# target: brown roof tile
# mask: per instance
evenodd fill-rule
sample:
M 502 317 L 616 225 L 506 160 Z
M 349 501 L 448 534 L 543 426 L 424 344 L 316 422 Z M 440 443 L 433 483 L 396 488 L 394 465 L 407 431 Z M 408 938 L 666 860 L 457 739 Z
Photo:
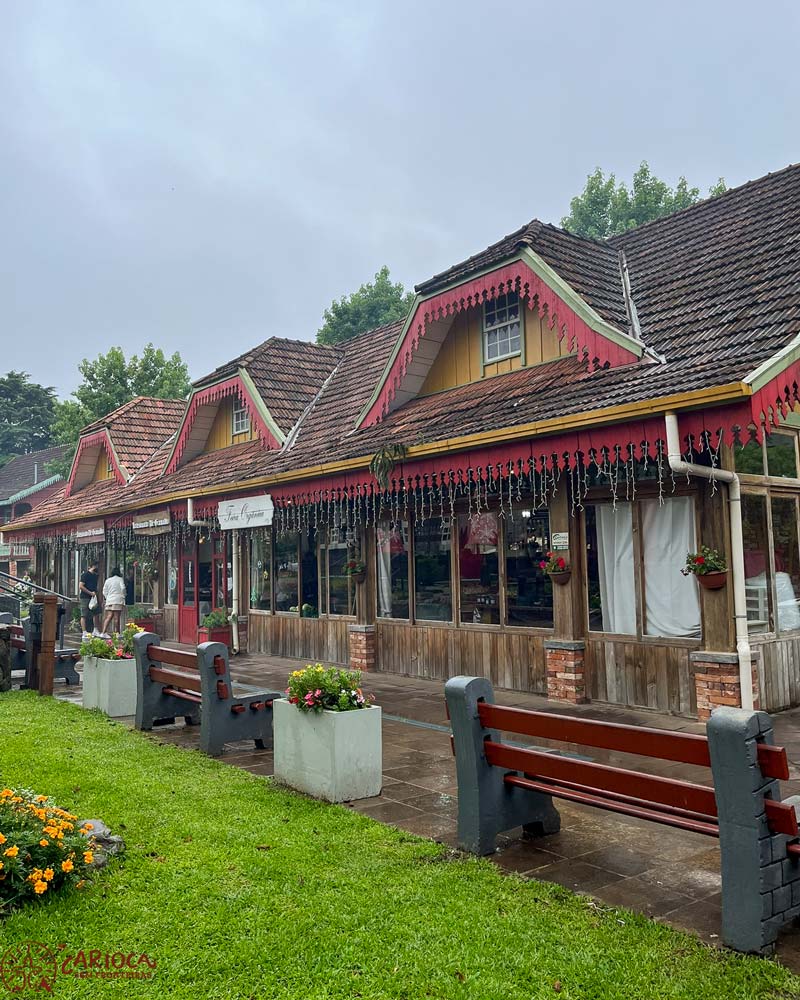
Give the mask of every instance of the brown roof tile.
M 121 462 L 129 474 L 134 474 L 163 444 L 167 439 L 177 431 L 182 421 L 186 405 L 185 401 L 142 397 L 136 397 L 108 415 L 84 428 L 81 434 L 88 434 L 106 427 L 109 431 L 114 448 Z

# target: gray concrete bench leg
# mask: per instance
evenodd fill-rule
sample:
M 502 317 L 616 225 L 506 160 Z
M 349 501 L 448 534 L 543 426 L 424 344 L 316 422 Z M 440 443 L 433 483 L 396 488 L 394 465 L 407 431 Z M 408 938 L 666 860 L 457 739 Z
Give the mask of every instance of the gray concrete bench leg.
M 200 705 L 172 696 L 163 694 L 163 685 L 151 681 L 149 674 L 150 661 L 147 655 L 147 646 L 152 645 L 160 645 L 160 637 L 153 633 L 142 633 L 134 637 L 134 645 L 137 675 L 137 698 L 135 728 L 144 731 L 152 730 L 157 721 L 179 717 L 184 717 L 187 723 L 197 724 L 200 720 Z
M 458 788 L 458 843 L 463 850 L 482 855 L 491 854 L 496 849 L 496 837 L 500 833 L 522 825 L 527 835 L 533 836 L 559 832 L 560 816 L 553 804 L 551 796 L 505 785 L 503 779 L 507 772 L 486 762 L 483 746 L 485 738 L 498 739 L 498 732 L 482 728 L 478 715 L 478 702 L 495 703 L 492 684 L 485 678 L 459 676 L 446 682 L 445 691 L 455 745 Z
M 787 854 L 788 837 L 771 833 L 766 819 L 764 802 L 767 797 L 780 800 L 779 782 L 764 777 L 757 762 L 757 746 L 759 742 L 774 744 L 772 721 L 767 713 L 720 707 L 711 715 L 707 729 L 719 820 L 722 879 L 722 937 L 725 945 L 743 952 L 769 954 L 782 927 L 800 914 L 800 862 Z

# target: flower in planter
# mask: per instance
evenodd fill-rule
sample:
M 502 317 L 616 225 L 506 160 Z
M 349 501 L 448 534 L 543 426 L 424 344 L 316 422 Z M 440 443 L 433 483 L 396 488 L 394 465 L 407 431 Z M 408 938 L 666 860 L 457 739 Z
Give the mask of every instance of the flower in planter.
M 692 575 L 703 576 L 714 573 L 727 572 L 727 564 L 723 555 L 717 550 L 703 545 L 697 553 L 687 552 L 686 565 L 680 572 L 685 576 Z
M 201 627 L 206 629 L 219 628 L 225 628 L 229 623 L 228 611 L 224 609 L 218 609 L 206 615 L 203 619 Z
M 320 663 L 293 672 L 289 678 L 286 691 L 289 701 L 304 712 L 321 712 L 325 710 L 344 712 L 368 707 L 374 696 L 364 694 L 360 686 L 362 672 L 333 668 L 327 668 Z
M 362 561 L 353 559 L 346 562 L 344 569 L 347 576 L 357 576 L 366 573 L 366 564 Z
M 546 560 L 540 561 L 540 567 L 546 574 L 556 574 L 568 572 L 570 568 L 564 557 L 548 551 Z
M 143 629 L 132 622 L 128 622 L 122 633 L 115 634 L 107 638 L 98 637 L 94 636 L 82 642 L 79 650 L 81 657 L 94 657 L 100 659 L 114 660 L 129 659 L 133 657 L 134 653 L 133 639 L 135 635 L 142 633 Z

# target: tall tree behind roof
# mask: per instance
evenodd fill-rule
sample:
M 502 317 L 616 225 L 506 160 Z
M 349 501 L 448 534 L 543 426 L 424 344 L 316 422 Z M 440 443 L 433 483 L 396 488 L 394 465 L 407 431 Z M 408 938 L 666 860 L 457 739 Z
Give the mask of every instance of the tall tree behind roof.
M 46 448 L 51 444 L 53 423 L 56 401 L 54 388 L 31 382 L 29 373 L 11 370 L 0 379 L 0 467 L 13 456 Z
M 101 354 L 94 360 L 84 359 L 77 368 L 84 379 L 73 394 L 74 399 L 57 402 L 53 435 L 55 442 L 71 445 L 71 449 L 62 461 L 51 464 L 50 471 L 68 474 L 81 428 L 102 417 L 138 396 L 172 399 L 186 398 L 191 388 L 187 366 L 177 352 L 168 357 L 151 343 L 143 349 L 141 356 L 134 355 L 127 361 L 121 348 L 113 347 L 105 354 Z
M 583 192 L 570 200 L 570 213 L 561 220 L 562 227 L 578 235 L 600 239 L 617 234 L 690 206 L 701 200 L 698 187 L 690 187 L 685 177 L 681 176 L 674 189 L 653 174 L 647 162 L 643 161 L 633 177 L 630 189 L 612 173 L 606 177 L 599 167 L 588 176 Z M 720 178 L 709 190 L 708 196 L 717 196 L 727 189 L 724 179 Z
M 413 294 L 405 291 L 402 283 L 391 282 L 388 266 L 384 265 L 375 275 L 373 282 L 364 283 L 357 291 L 346 297 L 334 301 L 324 313 L 324 322 L 317 334 L 317 343 L 330 345 L 342 342 L 364 332 L 405 317 L 413 299 Z

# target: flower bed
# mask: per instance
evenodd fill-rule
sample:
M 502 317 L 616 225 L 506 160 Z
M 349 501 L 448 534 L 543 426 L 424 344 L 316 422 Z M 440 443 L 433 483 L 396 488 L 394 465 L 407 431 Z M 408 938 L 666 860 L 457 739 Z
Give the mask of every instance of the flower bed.
M 92 824 L 77 825 L 77 817 L 56 805 L 50 798 L 24 789 L 5 788 L 0 791 L 0 914 L 8 912 L 30 900 L 51 895 L 68 885 L 82 886 L 94 860 L 94 839 L 91 835 Z

